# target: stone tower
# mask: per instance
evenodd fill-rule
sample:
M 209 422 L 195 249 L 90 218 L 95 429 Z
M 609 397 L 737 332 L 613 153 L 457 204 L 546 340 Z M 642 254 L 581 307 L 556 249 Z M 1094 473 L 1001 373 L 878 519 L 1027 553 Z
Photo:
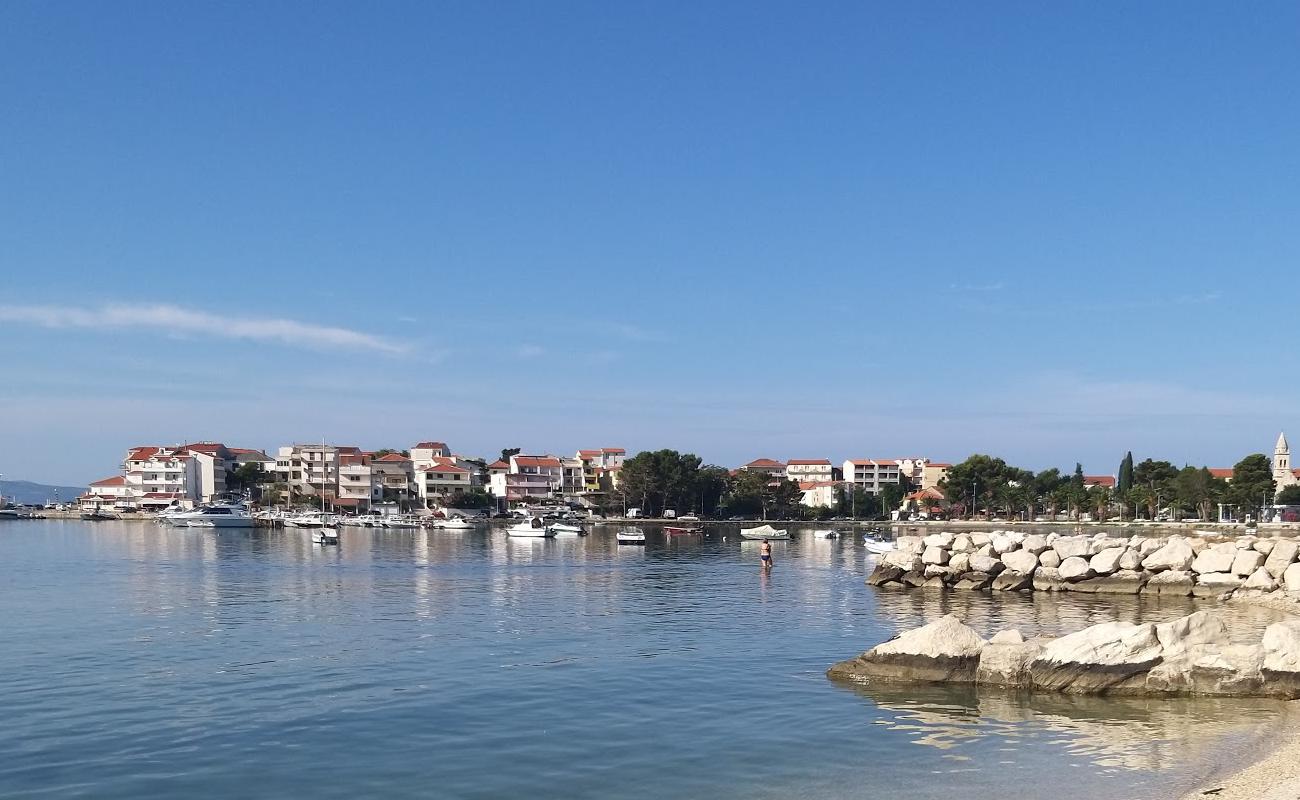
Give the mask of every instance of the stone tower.
M 1298 483 L 1298 481 L 1290 466 L 1290 455 L 1289 446 L 1284 433 L 1280 433 L 1275 448 L 1273 458 L 1273 475 L 1276 485 L 1276 489 L 1279 493 L 1284 487 Z

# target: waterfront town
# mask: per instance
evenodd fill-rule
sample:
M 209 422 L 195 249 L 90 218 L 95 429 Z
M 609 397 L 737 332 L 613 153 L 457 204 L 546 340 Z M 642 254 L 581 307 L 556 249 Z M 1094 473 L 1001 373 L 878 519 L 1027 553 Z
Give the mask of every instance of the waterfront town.
M 133 446 L 126 451 L 118 473 L 93 482 L 75 501 L 81 510 L 150 513 L 228 500 L 250 500 L 264 506 L 308 505 L 340 514 L 424 513 L 442 508 L 467 508 L 501 512 L 554 503 L 614 516 L 737 515 L 825 518 L 938 519 L 979 514 L 1000 521 L 1104 520 L 1129 516 L 1160 521 L 1295 521 L 1300 504 L 1300 469 L 1291 467 L 1289 443 L 1280 433 L 1270 457 L 1255 453 L 1232 467 L 1182 467 L 1149 459 L 1135 465 L 1130 452 L 1119 462 L 1116 474 L 1086 474 L 1080 464 L 1073 470 L 1022 471 L 990 456 L 974 455 L 958 465 L 924 457 L 755 459 L 732 468 L 705 466 L 698 457 L 665 450 L 629 458 L 624 447 L 579 448 L 571 455 L 504 450 L 494 459 L 457 453 L 443 441 L 422 441 L 403 449 L 364 450 L 356 446 L 320 443 L 280 446 L 273 457 L 261 449 L 229 446 L 218 442 Z

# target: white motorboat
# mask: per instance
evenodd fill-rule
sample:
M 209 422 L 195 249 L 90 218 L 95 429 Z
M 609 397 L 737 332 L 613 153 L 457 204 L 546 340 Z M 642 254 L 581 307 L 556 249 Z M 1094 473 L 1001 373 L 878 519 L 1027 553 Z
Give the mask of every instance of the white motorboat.
M 284 522 L 285 527 L 312 528 L 330 527 L 334 525 L 334 516 L 321 512 L 305 512 L 285 517 Z
M 879 555 L 888 553 L 896 549 L 896 543 L 892 541 L 886 541 L 873 534 L 869 534 L 864 537 L 864 545 L 868 552 Z
M 409 515 L 398 515 L 384 518 L 382 521 L 382 527 L 390 529 L 417 529 L 423 526 L 420 519 Z
M 749 529 L 741 528 L 740 535 L 744 538 L 754 540 L 759 540 L 763 539 L 772 540 L 787 540 L 791 538 L 787 529 L 778 530 L 767 524 Z
M 538 538 L 552 537 L 556 534 L 548 528 L 541 517 L 533 516 L 506 529 L 507 535 L 511 537 Z
M 639 545 L 644 545 L 646 542 L 645 532 L 638 528 L 623 528 L 616 532 L 616 540 L 618 544 Z
M 201 507 L 193 511 L 170 515 L 171 524 L 178 526 L 224 528 L 252 528 L 256 522 L 251 514 L 242 506 L 227 504 L 213 504 Z
M 443 521 L 439 524 L 435 524 L 435 527 L 452 530 L 461 530 L 470 529 L 474 527 L 473 523 L 463 517 L 454 517 Z
M 813 531 L 813 537 L 817 539 L 834 539 L 838 537 L 837 531 L 830 529 L 818 529 Z
M 337 529 L 332 527 L 322 527 L 312 531 L 311 537 L 313 544 L 328 545 L 337 545 L 339 542 L 339 535 Z
M 556 522 L 547 527 L 551 532 L 557 535 L 575 535 L 579 536 L 587 534 L 581 526 L 560 522 Z

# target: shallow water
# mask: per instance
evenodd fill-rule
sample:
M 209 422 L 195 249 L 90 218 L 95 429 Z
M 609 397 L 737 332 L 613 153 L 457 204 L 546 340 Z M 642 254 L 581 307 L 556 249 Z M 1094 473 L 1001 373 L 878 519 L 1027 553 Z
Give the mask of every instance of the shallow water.
M 651 528 L 647 547 L 618 546 L 611 526 L 582 539 L 510 540 L 500 529 L 453 532 L 343 530 L 341 547 L 314 547 L 305 531 L 199 532 L 141 523 L 46 521 L 0 522 L 4 648 L 0 648 L 0 795 L 124 797 L 168 796 L 463 797 L 874 797 L 885 787 L 901 798 L 945 798 L 958 788 L 973 798 L 1010 790 L 1020 797 L 1163 797 L 1207 772 L 1215 758 L 1253 748 L 1281 703 L 1033 698 L 960 689 L 846 687 L 824 678 L 826 666 L 942 613 L 957 612 L 986 634 L 1008 626 L 1049 636 L 1108 619 L 1167 619 L 1189 612 L 1190 601 L 911 592 L 885 594 L 862 585 L 873 562 L 855 539 L 776 542 L 776 569 L 760 573 L 756 544 L 738 542 L 734 528 L 711 527 L 708 536 L 664 538 Z M 1232 608 L 1236 636 L 1256 639 L 1272 613 Z

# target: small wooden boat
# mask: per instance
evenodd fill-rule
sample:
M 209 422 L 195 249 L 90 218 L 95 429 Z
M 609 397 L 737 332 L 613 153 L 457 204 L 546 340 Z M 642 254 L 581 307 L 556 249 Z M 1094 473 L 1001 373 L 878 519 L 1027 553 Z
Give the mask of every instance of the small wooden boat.
M 791 538 L 787 529 L 778 530 L 767 524 L 747 529 L 741 528 L 740 535 L 744 538 L 754 540 L 768 539 L 769 540 L 787 540 Z
M 645 533 L 638 528 L 624 528 L 616 532 L 616 539 L 618 544 L 637 545 L 644 545 L 646 542 Z
M 666 535 L 671 536 L 693 535 L 703 533 L 703 528 L 698 526 L 694 527 L 680 526 L 665 526 L 663 530 Z

